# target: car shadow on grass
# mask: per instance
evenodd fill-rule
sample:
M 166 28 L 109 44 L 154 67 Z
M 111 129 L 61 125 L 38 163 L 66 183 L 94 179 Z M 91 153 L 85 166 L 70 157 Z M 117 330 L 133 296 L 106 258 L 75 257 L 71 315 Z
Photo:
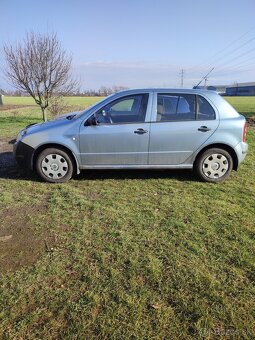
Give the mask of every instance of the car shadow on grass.
M 163 178 L 175 179 L 181 181 L 197 181 L 197 179 L 193 172 L 189 170 L 144 170 L 140 169 L 130 170 L 122 169 L 124 170 L 84 170 L 78 175 L 74 176 L 74 180 L 105 180 L 114 179 L 118 180 L 135 179 L 165 179 Z M 41 182 L 41 180 L 36 173 L 20 168 L 17 164 L 13 156 L 12 152 L 7 151 L 0 153 L 0 179 L 21 180 L 28 180 L 37 182 Z
M 121 170 L 83 170 L 79 175 L 74 177 L 77 180 L 105 180 L 114 179 L 118 180 L 135 179 L 162 179 L 166 178 L 171 179 L 175 179 L 181 181 L 197 181 L 197 178 L 194 173 L 190 170 L 171 170 L 167 169 L 161 170 L 148 170 L 140 169 L 128 170 L 125 169 Z
M 197 179 L 193 172 L 189 170 L 126 170 L 83 170 L 80 174 L 75 176 L 73 179 L 77 181 L 82 180 L 105 180 L 114 179 L 118 180 L 135 179 L 165 179 L 163 178 L 175 179 L 181 181 L 197 181 Z M 36 173 L 28 171 L 19 167 L 15 162 L 13 158 L 12 153 L 8 152 L 0 153 L 0 179 L 21 180 L 26 180 L 38 182 L 42 181 L 37 175 Z
M 39 180 L 38 176 L 34 173 L 21 168 L 18 166 L 13 156 L 12 152 L 8 151 L 4 152 L 0 152 L 0 179 L 22 180 L 30 180 L 39 181 Z

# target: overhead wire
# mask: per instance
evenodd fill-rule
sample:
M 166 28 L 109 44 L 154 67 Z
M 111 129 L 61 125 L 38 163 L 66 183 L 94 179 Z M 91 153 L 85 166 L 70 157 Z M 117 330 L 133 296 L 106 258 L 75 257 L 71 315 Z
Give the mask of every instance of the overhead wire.
M 231 42 L 223 49 L 214 54 L 211 58 L 207 59 L 207 62 L 186 70 L 186 72 L 189 71 L 189 72 L 193 70 L 193 73 L 196 68 L 200 68 L 200 73 L 201 71 L 201 66 L 203 66 L 204 72 L 208 71 L 208 70 L 213 68 L 212 76 L 218 74 L 218 71 L 223 70 L 220 72 L 224 72 L 224 68 L 230 65 L 230 67 L 232 62 L 238 61 L 238 62 L 233 69 L 238 69 L 242 67 L 246 67 L 247 66 L 242 64 L 247 61 L 252 59 L 253 57 L 248 59 L 242 60 L 239 59 L 242 58 L 242 57 L 255 51 L 255 47 L 236 56 L 235 53 L 238 51 L 248 45 L 255 40 L 255 37 L 252 37 L 240 45 L 237 46 L 233 49 L 228 51 L 227 50 L 236 43 L 249 33 L 255 29 L 255 26 L 254 26 L 239 37 Z M 234 53 L 235 56 L 234 57 L 228 60 L 225 59 L 230 55 L 233 55 Z M 214 63 L 218 61 L 223 61 L 222 60 L 225 62 L 216 64 Z M 202 79 L 199 77 L 197 77 L 197 79 Z M 227 51 L 228 52 L 224 53 L 223 52 L 225 51 Z M 214 57 L 219 56 L 216 58 Z M 248 64 L 251 65 L 253 64 Z
M 240 54 L 241 55 L 236 56 L 233 58 L 229 60 L 224 62 L 223 64 L 219 64 L 214 66 L 216 70 L 217 69 L 218 70 L 226 66 L 227 64 L 228 66 L 231 62 L 235 61 L 240 58 L 246 55 L 251 53 L 251 52 L 255 51 L 255 47 L 253 47 L 253 48 Z
M 216 72 L 214 74 L 221 72 L 229 72 L 239 68 L 245 67 L 244 68 L 251 65 L 255 63 L 255 57 L 253 56 L 252 58 L 247 60 L 240 63 L 234 64 L 235 65 L 230 65 L 227 67 L 225 67 L 221 69 L 216 70 Z M 246 63 L 249 61 L 250 61 L 253 60 L 253 62 Z
M 208 66 L 208 69 L 211 65 L 212 67 L 212 62 L 215 62 L 215 57 L 221 54 L 234 44 L 242 39 L 242 38 L 255 29 L 255 26 L 253 26 L 253 27 L 240 36 L 236 39 L 235 39 L 228 44 L 222 49 L 217 52 L 212 56 L 206 59 L 207 60 L 203 62 L 196 66 L 186 69 L 186 71 L 190 71 L 196 68 L 201 68 L 202 65 Z M 243 44 L 244 45 L 248 44 L 250 41 L 255 39 L 255 37 L 254 37 Z M 239 46 L 237 49 L 241 48 L 243 46 Z M 226 54 L 230 53 L 232 52 L 229 52 Z

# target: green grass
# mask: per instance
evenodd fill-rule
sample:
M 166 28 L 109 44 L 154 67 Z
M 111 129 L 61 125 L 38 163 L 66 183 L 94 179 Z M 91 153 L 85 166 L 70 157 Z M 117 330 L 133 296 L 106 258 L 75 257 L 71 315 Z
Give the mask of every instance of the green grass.
M 233 106 L 234 106 L 237 111 L 243 114 L 248 117 L 255 116 L 255 97 L 225 97 L 226 100 Z
M 70 105 L 84 105 L 84 107 L 86 107 L 93 104 L 101 99 L 101 97 L 65 97 L 65 102 Z M 20 97 L 8 96 L 4 96 L 4 104 L 7 105 L 36 105 L 32 97 Z
M 17 253 L 11 254 L 19 264 L 32 246 L 33 234 L 42 242 L 50 237 L 54 239 L 53 246 L 45 246 L 36 260 L 25 265 L 17 265 L 16 269 L 0 273 L 0 338 L 41 339 L 57 338 L 68 339 L 188 339 L 241 338 L 254 339 L 255 293 L 255 211 L 254 207 L 255 191 L 254 173 L 255 155 L 255 128 L 248 128 L 249 154 L 237 173 L 233 172 L 229 180 L 219 185 L 198 182 L 191 172 L 159 171 L 89 171 L 65 184 L 51 185 L 38 181 L 36 176 L 0 178 L 0 221 L 6 227 L 14 227 L 20 217 L 24 223 L 19 229 L 29 228 L 31 236 L 27 239 L 26 246 Z M 12 120 L 9 132 L 19 128 L 23 120 Z M 31 119 L 24 114 L 24 121 Z M 0 242 L 0 262 L 2 255 Z
M 0 138 L 3 137 L 16 136 L 19 131 L 29 124 L 36 123 L 40 123 L 42 120 L 42 115 L 40 111 L 36 108 L 37 109 L 29 108 L 25 108 L 23 109 L 19 109 L 17 114 L 17 109 L 12 111 L 10 110 L 3 112 L 0 111 Z
M 23 128 L 29 124 L 42 122 L 42 114 L 39 106 L 34 104 L 33 98 L 27 97 L 4 97 L 4 103 L 3 110 L 0 113 L 0 137 L 14 136 Z M 102 100 L 102 97 L 66 97 L 65 100 L 66 106 L 65 111 L 67 112 L 84 110 L 84 109 L 101 100 Z M 48 112 L 48 118 L 51 119 L 52 117 Z M 22 106 L 18 108 L 15 105 Z M 4 110 L 5 106 L 7 110 Z

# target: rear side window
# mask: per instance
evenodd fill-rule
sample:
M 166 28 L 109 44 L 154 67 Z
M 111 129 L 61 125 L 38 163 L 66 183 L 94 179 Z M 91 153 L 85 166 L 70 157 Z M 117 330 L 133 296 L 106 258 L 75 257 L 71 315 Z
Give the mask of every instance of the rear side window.
M 183 94 L 157 94 L 157 122 L 168 121 L 196 120 L 196 99 L 195 95 Z
M 215 112 L 211 105 L 209 103 L 206 99 L 200 96 L 196 97 L 198 98 L 197 102 L 198 106 L 198 110 L 197 119 L 200 120 L 214 120 L 215 118 Z

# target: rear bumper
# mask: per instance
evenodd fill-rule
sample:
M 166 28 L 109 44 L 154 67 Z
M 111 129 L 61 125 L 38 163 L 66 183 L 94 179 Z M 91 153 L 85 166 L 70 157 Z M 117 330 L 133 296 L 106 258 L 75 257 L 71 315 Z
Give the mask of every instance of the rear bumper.
M 14 157 L 16 160 L 16 161 L 21 167 L 32 170 L 33 169 L 33 165 L 32 161 L 33 159 L 34 149 L 30 146 L 20 141 L 18 142 L 16 142 L 13 146 L 13 151 Z
M 238 165 L 242 162 L 243 162 L 245 158 L 248 151 L 248 144 L 243 142 L 241 142 L 235 147 L 235 151 L 237 155 L 238 159 Z

